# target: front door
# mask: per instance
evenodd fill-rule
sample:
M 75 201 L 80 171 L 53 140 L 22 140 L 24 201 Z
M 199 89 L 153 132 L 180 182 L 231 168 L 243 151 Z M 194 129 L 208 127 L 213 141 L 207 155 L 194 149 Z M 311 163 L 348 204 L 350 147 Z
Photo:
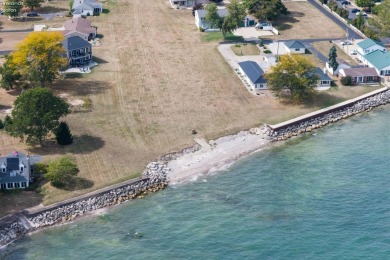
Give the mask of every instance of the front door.
M 363 77 L 358 77 L 357 80 L 358 83 L 363 82 Z

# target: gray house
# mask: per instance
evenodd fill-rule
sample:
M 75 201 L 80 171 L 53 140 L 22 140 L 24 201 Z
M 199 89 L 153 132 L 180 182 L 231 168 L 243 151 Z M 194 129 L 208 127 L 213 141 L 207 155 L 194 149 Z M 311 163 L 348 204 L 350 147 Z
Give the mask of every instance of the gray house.
M 78 36 L 73 36 L 65 39 L 62 43 L 63 46 L 66 52 L 66 55 L 71 66 L 85 65 L 92 61 L 92 45 L 87 41 Z
M 31 162 L 29 156 L 19 152 L 15 151 L 4 157 L 0 157 L 0 189 L 12 189 L 25 188 L 29 186 L 31 173 Z
M 99 2 L 92 0 L 74 0 L 72 8 L 74 17 L 81 17 L 86 16 L 99 15 L 103 10 L 103 4 Z

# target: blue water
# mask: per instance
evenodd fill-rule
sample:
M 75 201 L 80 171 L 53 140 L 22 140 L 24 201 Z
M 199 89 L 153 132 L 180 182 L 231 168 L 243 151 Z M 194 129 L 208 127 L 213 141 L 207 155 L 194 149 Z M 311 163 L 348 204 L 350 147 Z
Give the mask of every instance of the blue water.
M 171 188 L 145 198 L 128 202 L 103 215 L 62 226 L 48 229 L 18 241 L 0 253 L 1 259 L 363 259 L 390 259 L 390 107 L 385 107 L 327 127 L 311 134 L 291 140 L 285 144 L 263 151 L 241 161 L 224 172 L 197 182 Z

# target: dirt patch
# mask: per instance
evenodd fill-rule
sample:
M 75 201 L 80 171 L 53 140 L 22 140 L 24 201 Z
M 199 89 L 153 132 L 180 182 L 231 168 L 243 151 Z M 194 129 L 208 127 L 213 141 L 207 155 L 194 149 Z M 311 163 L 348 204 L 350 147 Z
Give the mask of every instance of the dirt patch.
M 254 44 L 249 44 L 243 43 L 245 44 L 238 44 L 234 45 L 231 47 L 234 53 L 239 56 L 257 55 L 261 54 L 260 53 L 260 51 L 258 47 Z

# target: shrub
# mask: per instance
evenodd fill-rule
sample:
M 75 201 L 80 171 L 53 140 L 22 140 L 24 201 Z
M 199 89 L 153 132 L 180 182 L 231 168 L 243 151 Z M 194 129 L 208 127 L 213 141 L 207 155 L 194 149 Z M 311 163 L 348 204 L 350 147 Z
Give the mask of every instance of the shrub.
M 93 103 L 91 98 L 87 97 L 85 98 L 83 98 L 83 102 L 84 102 L 82 106 L 82 108 L 86 111 L 92 111 L 93 107 Z
M 352 80 L 351 76 L 345 76 L 347 77 L 342 77 L 340 81 L 344 86 L 351 86 L 352 84 Z
M 65 122 L 61 122 L 55 133 L 56 137 L 56 140 L 59 145 L 70 145 L 73 141 L 73 137 L 69 128 L 68 124 Z
M 39 163 L 34 163 L 33 166 L 34 172 L 35 174 L 44 175 L 47 173 L 47 169 L 48 165 L 45 163 L 41 163 L 37 162 Z
M 0 119 L 0 129 L 3 129 L 4 127 L 3 121 Z
M 273 52 L 267 49 L 263 51 L 265 52 L 263 53 L 267 54 L 271 54 Z
M 58 187 L 62 187 L 66 185 L 66 184 L 72 177 L 77 175 L 79 171 L 74 159 L 66 156 L 65 156 L 54 160 L 48 163 L 47 172 L 45 175 L 45 178 L 50 181 L 53 186 Z
M 238 48 L 242 46 L 238 44 L 236 44 L 236 45 L 234 46 Z
M 12 118 L 8 115 L 7 115 L 4 120 L 4 128 L 7 132 L 7 129 L 10 129 L 12 125 Z
M 204 32 L 205 31 L 201 26 L 199 29 L 200 32 Z

